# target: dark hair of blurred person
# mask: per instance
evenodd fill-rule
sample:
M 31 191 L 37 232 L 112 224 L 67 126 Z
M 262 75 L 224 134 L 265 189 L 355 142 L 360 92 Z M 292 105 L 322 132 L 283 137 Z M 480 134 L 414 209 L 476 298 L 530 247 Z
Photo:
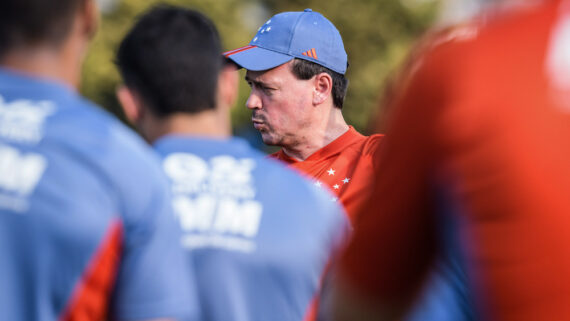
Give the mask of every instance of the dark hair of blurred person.
M 198 131 L 224 128 L 224 135 L 229 135 L 229 116 L 227 112 L 236 96 L 237 85 L 231 79 L 237 77 L 234 66 L 227 64 L 220 55 L 221 49 L 220 37 L 213 23 L 199 12 L 162 5 L 157 7 L 142 17 L 121 43 L 117 54 L 116 63 L 124 80 L 125 86 L 120 89 L 118 94 L 128 118 L 134 122 L 143 136 L 151 141 L 167 130 L 156 129 L 170 124 L 164 120 L 174 115 L 187 114 L 198 114 L 202 112 L 206 114 L 216 114 L 216 124 L 205 123 L 203 119 L 198 122 L 199 127 L 192 126 Z M 133 99 L 137 100 L 137 104 L 130 103 Z M 219 81 L 221 89 L 217 89 Z
M 32 0 L 22 0 L 20 1 L 4 1 L 0 2 L 0 56 L 9 50 L 17 48 L 27 48 L 40 45 L 58 46 L 68 35 L 74 22 L 76 12 L 82 7 L 89 5 L 89 1 L 83 0 L 60 0 L 54 1 Z
M 218 33 L 211 21 L 196 11 L 184 11 L 162 6 L 144 16 L 129 33 L 120 46 L 116 60 L 126 85 L 141 94 L 152 111 L 159 117 L 179 112 L 196 113 L 205 110 L 215 108 L 218 77 L 223 61 L 220 56 L 221 46 Z
M 17 69 L 29 70 L 48 76 L 60 78 L 75 87 L 78 83 L 83 55 L 87 52 L 87 43 L 92 37 L 97 29 L 98 19 L 98 14 L 94 0 L 61 0 L 55 1 L 23 0 L 21 1 L 1 1 L 0 6 L 0 62 L 4 65 L 9 65 Z M 61 58 L 55 55 L 56 50 Z M 57 63 L 58 68 L 54 68 Z

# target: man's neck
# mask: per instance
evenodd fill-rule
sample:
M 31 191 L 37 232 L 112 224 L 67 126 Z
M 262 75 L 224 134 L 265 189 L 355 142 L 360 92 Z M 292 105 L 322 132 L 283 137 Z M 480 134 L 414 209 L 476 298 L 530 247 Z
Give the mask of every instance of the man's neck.
M 33 76 L 42 78 L 51 79 L 67 85 L 72 89 L 76 89 L 79 85 L 81 58 L 71 52 L 71 49 L 66 48 L 61 50 L 57 50 L 52 48 L 19 48 L 10 51 L 4 55 L 0 60 L 0 64 L 2 67 Z
M 320 126 L 314 126 L 309 129 L 310 130 L 309 134 L 304 137 L 304 141 L 299 142 L 286 146 L 281 146 L 284 153 L 293 158 L 298 160 L 303 161 L 313 154 L 333 141 L 348 131 L 349 127 L 343 117 L 340 109 L 334 108 L 329 118 Z
M 154 119 L 150 125 L 146 126 L 145 135 L 146 139 L 152 143 L 163 136 L 170 135 L 180 135 L 197 136 L 217 138 L 223 139 L 231 136 L 231 130 L 229 116 L 220 115 L 217 110 L 208 110 L 195 114 L 179 113 L 169 116 L 165 119 Z

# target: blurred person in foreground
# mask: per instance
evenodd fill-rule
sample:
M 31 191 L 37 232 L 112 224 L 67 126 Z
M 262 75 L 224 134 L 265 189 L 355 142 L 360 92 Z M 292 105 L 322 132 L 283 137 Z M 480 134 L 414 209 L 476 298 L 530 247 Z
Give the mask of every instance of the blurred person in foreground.
M 143 15 L 121 43 L 117 56 L 117 63 L 126 85 L 118 90 L 118 96 L 129 118 L 163 158 L 163 168 L 169 177 L 174 197 L 173 205 L 184 234 L 180 241 L 187 250 L 188 261 L 194 266 L 187 272 L 196 274 L 202 320 L 300 320 L 311 313 L 311 302 L 318 292 L 321 275 L 329 258 L 338 247 L 347 228 L 345 213 L 323 190 L 317 188 L 298 174 L 250 147 L 244 140 L 231 137 L 230 110 L 237 96 L 238 75 L 235 65 L 222 56 L 220 39 L 214 24 L 206 17 L 196 11 L 170 6 L 158 6 Z
M 191 276 L 187 276 L 182 248 L 177 246 L 180 230 L 173 217 L 167 182 L 160 168 L 158 159 L 143 140 L 113 117 L 84 99 L 77 92 L 82 61 L 89 42 L 96 30 L 98 13 L 93 0 L 2 0 L 0 4 L 0 254 L 0 320 L 13 320 L 137 320 L 182 317 L 191 313 L 188 303 L 195 299 L 188 288 Z
M 248 46 L 226 52 L 225 56 L 247 70 L 246 80 L 252 89 L 246 105 L 252 112 L 252 121 L 256 129 L 260 131 L 264 144 L 283 147 L 272 156 L 305 173 L 314 178 L 316 186 L 329 188 L 342 203 L 352 219 L 369 193 L 370 178 L 377 169 L 373 155 L 383 135 L 363 136 L 345 122 L 342 112 L 343 105 L 348 86 L 348 79 L 344 76 L 349 64 L 340 33 L 332 23 L 319 13 L 307 9 L 302 12 L 283 12 L 272 17 L 261 27 Z
M 570 1 L 553 0 L 533 2 L 493 17 L 482 27 L 475 25 L 433 48 L 419 60 L 411 78 L 395 102 L 382 151 L 381 164 L 385 174 L 377 176 L 375 189 L 369 205 L 359 218 L 354 238 L 340 264 L 340 281 L 336 284 L 335 320 L 395 320 L 402 316 L 412 302 L 437 254 L 451 243 L 459 248 L 466 269 L 468 285 L 474 297 L 478 320 L 570 320 L 570 230 L 570 154 L 567 149 L 570 134 Z

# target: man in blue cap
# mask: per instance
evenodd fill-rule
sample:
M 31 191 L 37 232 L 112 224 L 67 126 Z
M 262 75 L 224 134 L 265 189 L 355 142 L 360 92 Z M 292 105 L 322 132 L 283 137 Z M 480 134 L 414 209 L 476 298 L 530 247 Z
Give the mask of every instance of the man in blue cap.
M 371 174 L 376 168 L 372 153 L 377 147 L 382 136 L 378 135 L 367 137 L 360 134 L 343 119 L 342 108 L 348 85 L 345 75 L 348 65 L 347 56 L 340 34 L 333 24 L 322 15 L 307 8 L 302 12 L 286 12 L 275 15 L 261 26 L 249 45 L 225 53 L 226 57 L 247 70 L 246 80 L 252 89 L 246 105 L 252 112 L 252 122 L 261 135 L 265 144 L 283 147 L 272 156 L 283 161 L 315 178 L 317 186 L 327 186 L 343 204 L 348 214 L 352 218 L 368 194 Z

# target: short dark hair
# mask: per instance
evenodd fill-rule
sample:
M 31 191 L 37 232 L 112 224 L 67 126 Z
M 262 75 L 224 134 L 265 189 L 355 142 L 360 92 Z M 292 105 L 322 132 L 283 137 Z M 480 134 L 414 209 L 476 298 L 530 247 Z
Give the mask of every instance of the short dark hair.
M 177 112 L 195 113 L 205 110 L 215 108 L 218 76 L 223 64 L 222 48 L 218 31 L 211 20 L 197 11 L 166 5 L 158 5 L 142 16 L 120 45 L 117 55 L 116 62 L 126 85 L 137 92 L 151 111 L 158 117 L 164 117 Z
M 0 57 L 16 47 L 25 45 L 45 43 L 57 46 L 63 41 L 70 31 L 74 15 L 80 7 L 85 4 L 85 0 L 0 0 Z
M 305 80 L 311 79 L 312 77 L 321 73 L 327 73 L 332 77 L 333 83 L 332 91 L 333 103 L 335 107 L 342 109 L 348 86 L 349 80 L 343 75 L 313 62 L 302 59 L 295 58 L 291 68 L 293 73 L 298 79 Z

